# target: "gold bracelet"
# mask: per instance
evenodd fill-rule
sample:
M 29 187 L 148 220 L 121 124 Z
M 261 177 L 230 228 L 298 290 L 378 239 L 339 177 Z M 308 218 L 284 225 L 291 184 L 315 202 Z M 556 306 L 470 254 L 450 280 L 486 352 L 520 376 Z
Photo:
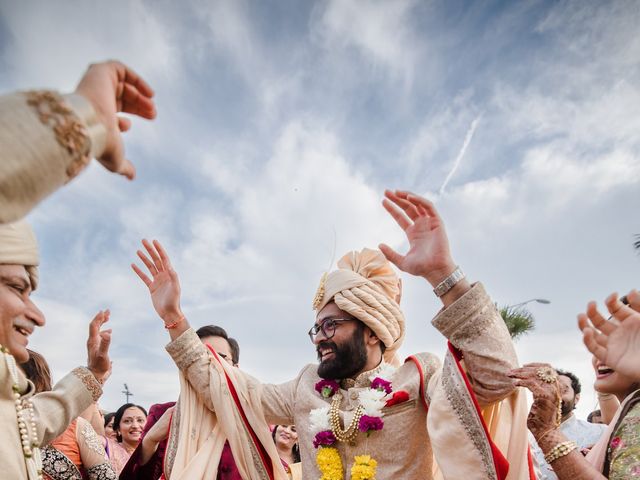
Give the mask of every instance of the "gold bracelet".
M 539 445 L 540 443 L 544 437 L 546 437 L 549 433 L 558 432 L 559 430 L 557 426 L 555 426 L 547 430 L 538 438 L 537 437 L 536 441 Z
M 554 446 L 548 453 L 544 455 L 545 460 L 549 465 L 556 460 L 567 455 L 573 451 L 577 448 L 577 444 L 572 441 L 565 441 L 567 442 L 562 442 Z

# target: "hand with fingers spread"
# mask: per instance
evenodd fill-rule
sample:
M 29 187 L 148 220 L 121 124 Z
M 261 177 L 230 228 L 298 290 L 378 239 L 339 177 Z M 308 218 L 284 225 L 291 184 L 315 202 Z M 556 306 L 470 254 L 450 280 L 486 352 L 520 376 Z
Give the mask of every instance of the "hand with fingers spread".
M 542 363 L 531 363 L 509 372 L 508 376 L 515 379 L 514 384 L 519 387 L 525 387 L 533 393 L 533 403 L 528 416 L 527 423 L 529 429 L 534 435 L 538 439 L 545 434 L 559 427 L 561 415 L 561 395 L 556 372 L 550 365 Z
M 627 296 L 629 306 L 623 304 L 615 293 L 611 295 L 605 300 L 605 304 L 613 320 L 607 320 L 598 310 L 595 302 L 589 302 L 586 313 L 578 315 L 578 324 L 583 333 L 583 339 L 586 346 L 594 356 L 608 367 L 621 374 L 640 381 L 640 311 L 640 293 L 633 289 Z
M 131 126 L 130 119 L 116 115 L 120 112 L 132 114 L 148 119 L 153 119 L 156 114 L 155 106 L 152 98 L 154 93 L 150 86 L 132 70 L 116 60 L 91 65 L 77 86 L 76 93 L 82 95 L 92 103 L 101 122 L 106 127 L 107 135 L 105 149 L 98 160 L 110 171 L 121 174 L 131 180 L 135 175 L 135 169 L 132 163 L 125 158 L 121 132 L 126 132 Z
M 142 243 L 147 253 L 138 249 L 137 254 L 147 268 L 151 278 L 136 265 L 131 263 L 131 266 L 140 279 L 146 284 L 149 290 L 154 308 L 167 325 L 172 325 L 184 319 L 180 306 L 180 296 L 181 290 L 178 275 L 172 267 L 168 255 L 158 240 L 151 242 L 145 239 Z
M 111 362 L 109 356 L 109 348 L 111 340 L 111 330 L 101 330 L 102 325 L 108 321 L 110 314 L 109 310 L 98 312 L 89 325 L 89 336 L 87 342 L 88 363 L 87 367 L 93 374 L 100 383 L 104 383 L 110 374 L 111 368 Z
M 405 255 L 401 255 L 385 244 L 379 246 L 385 257 L 400 269 L 410 274 L 425 277 L 434 287 L 455 270 L 456 266 L 452 259 L 449 248 L 449 244 L 443 222 L 439 216 L 432 202 L 409 192 L 387 190 L 383 202 L 384 207 L 404 231 L 409 242 L 409 250 Z

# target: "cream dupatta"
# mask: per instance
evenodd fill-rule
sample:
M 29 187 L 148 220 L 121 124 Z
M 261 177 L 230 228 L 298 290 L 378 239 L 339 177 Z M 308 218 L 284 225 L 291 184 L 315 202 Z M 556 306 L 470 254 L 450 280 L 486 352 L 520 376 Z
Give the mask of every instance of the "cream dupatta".
M 528 411 L 524 392 L 519 388 L 506 398 L 480 408 L 465 372 L 461 353 L 450 344 L 440 373 L 432 377 L 427 388 L 430 398 L 427 421 L 434 457 L 434 479 L 450 479 L 535 480 L 527 436 L 526 420 Z
M 180 371 L 181 393 L 177 408 L 179 427 L 177 432 L 170 433 L 170 442 L 177 441 L 174 459 L 165 458 L 165 472 L 170 480 L 210 480 L 216 478 L 220 458 L 226 440 L 228 440 L 239 472 L 244 480 L 287 480 L 288 477 L 283 468 L 264 417 L 260 396 L 261 388 L 259 382 L 223 361 L 210 346 L 206 345 L 211 352 L 210 361 L 210 392 L 214 413 L 207 407 Z M 172 430 L 175 425 L 172 418 Z

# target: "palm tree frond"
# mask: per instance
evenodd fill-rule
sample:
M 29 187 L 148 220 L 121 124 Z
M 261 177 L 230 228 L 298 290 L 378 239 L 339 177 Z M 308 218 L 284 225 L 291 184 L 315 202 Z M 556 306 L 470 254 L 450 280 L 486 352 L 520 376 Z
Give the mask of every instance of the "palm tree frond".
M 535 320 L 533 314 L 525 308 L 521 307 L 504 306 L 499 308 L 499 311 L 506 325 L 511 336 L 514 340 L 524 334 L 528 333 L 534 329 L 535 325 Z

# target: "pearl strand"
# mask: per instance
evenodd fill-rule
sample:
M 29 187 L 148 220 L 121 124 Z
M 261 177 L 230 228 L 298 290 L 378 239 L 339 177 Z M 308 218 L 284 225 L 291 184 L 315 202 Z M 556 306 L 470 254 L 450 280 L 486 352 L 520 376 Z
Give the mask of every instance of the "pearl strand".
M 12 379 L 12 390 L 15 406 L 18 429 L 20 436 L 24 459 L 29 479 L 38 480 L 42 480 L 42 459 L 37 440 L 37 432 L 34 409 L 31 399 L 23 399 L 20 394 L 18 369 L 14 358 L 5 348 L 0 346 L 0 350 L 4 355 L 5 360 L 7 367 Z

